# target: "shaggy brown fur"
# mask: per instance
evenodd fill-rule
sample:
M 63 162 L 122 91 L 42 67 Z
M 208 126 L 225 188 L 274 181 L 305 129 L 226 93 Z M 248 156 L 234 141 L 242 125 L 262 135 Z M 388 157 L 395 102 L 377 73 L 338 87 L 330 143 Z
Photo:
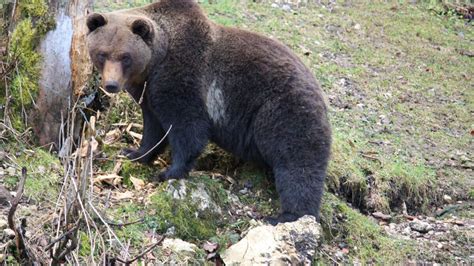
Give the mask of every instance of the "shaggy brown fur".
M 331 134 L 322 93 L 310 70 L 283 44 L 263 36 L 243 30 L 219 26 L 207 19 L 198 5 L 192 0 L 163 0 L 141 8 L 89 16 L 87 23 L 89 28 L 88 43 L 91 58 L 102 74 L 105 89 L 113 93 L 125 88 L 135 99 L 139 98 L 146 81 L 145 101 L 141 104 L 144 122 L 143 140 L 138 150 L 129 149 L 125 151 L 129 158 L 138 158 L 147 152 L 162 138 L 164 131 L 172 125 L 167 141 L 139 161 L 146 163 L 152 161 L 169 144 L 172 150 L 172 166 L 158 176 L 160 180 L 185 177 L 192 168 L 195 160 L 210 140 L 241 158 L 258 162 L 272 169 L 283 212 L 272 223 L 292 221 L 305 214 L 318 216 L 326 169 L 330 150 Z

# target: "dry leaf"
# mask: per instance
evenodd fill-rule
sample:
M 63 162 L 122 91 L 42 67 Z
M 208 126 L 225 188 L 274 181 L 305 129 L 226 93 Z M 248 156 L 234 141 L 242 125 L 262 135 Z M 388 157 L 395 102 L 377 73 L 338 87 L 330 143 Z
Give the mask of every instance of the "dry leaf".
M 217 243 L 212 242 L 208 241 L 206 241 L 203 246 L 203 248 L 206 252 L 211 253 L 217 251 L 219 247 L 219 244 Z
M 130 176 L 130 181 L 131 181 L 133 185 L 136 190 L 140 190 L 144 188 L 145 186 L 145 182 L 143 180 L 136 178 L 132 176 Z
M 143 129 L 143 125 L 141 124 L 136 123 L 132 123 L 132 127 L 140 129 Z
M 80 156 L 82 157 L 86 157 L 88 152 L 89 141 L 85 140 L 82 143 L 80 150 Z
M 116 164 L 115 164 L 112 172 L 116 174 L 118 174 L 120 171 L 122 166 L 122 162 L 121 161 L 117 161 Z
M 121 133 L 120 129 L 116 128 L 116 129 L 110 131 L 106 133 L 104 141 L 104 145 L 105 144 L 109 145 L 115 142 L 121 137 Z
M 90 119 L 90 126 L 91 132 L 95 132 L 96 130 L 96 118 L 95 116 L 91 116 Z
M 123 177 L 120 176 L 116 174 L 108 174 L 106 175 L 100 175 L 94 178 L 94 183 L 106 183 L 110 185 L 115 185 L 120 184 Z
M 115 192 L 113 196 L 111 197 L 116 200 L 121 200 L 132 199 L 134 196 L 133 192 L 129 191 L 125 191 L 127 192 Z
M 90 144 L 92 153 L 96 153 L 99 145 L 98 141 L 93 137 L 91 137 Z
M 99 144 L 95 138 L 91 136 L 90 140 L 87 140 L 83 141 L 81 147 L 80 152 L 80 156 L 83 157 L 88 157 L 91 153 L 92 150 L 92 154 L 96 153 Z M 90 146 L 90 151 L 89 149 Z

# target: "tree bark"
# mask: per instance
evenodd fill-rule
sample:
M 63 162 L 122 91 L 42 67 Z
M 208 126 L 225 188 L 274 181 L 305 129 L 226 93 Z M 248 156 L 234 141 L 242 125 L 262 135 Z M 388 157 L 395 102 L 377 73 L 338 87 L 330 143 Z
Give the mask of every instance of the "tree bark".
M 45 146 L 53 145 L 54 149 L 59 149 L 61 144 L 61 127 L 64 121 L 68 116 L 67 114 L 77 98 L 82 94 L 83 89 L 87 84 L 92 72 L 92 67 L 89 60 L 85 44 L 85 35 L 87 32 L 85 25 L 85 18 L 92 8 L 92 0 L 74 0 L 70 1 L 58 0 L 51 0 L 49 3 L 49 9 L 54 15 L 56 19 L 56 28 L 48 32 L 42 41 L 40 46 L 40 50 L 43 57 L 43 62 L 41 72 L 39 97 L 37 101 L 37 110 L 34 111 L 33 128 L 40 145 Z

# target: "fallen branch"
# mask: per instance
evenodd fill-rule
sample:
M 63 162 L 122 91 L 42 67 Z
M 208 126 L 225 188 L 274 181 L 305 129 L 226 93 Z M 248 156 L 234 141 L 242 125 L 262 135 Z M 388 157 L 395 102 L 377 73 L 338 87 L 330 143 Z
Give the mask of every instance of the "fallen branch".
M 15 220 L 14 217 L 19 203 L 23 194 L 25 182 L 27 177 L 27 171 L 24 166 L 22 169 L 22 174 L 17 190 L 15 198 L 12 201 L 12 205 L 8 213 L 8 222 L 9 228 L 15 232 L 15 242 L 16 244 L 18 257 L 16 258 L 19 263 L 22 264 L 26 262 L 31 262 L 31 258 L 30 258 L 26 249 L 24 240 L 23 235 L 24 230 L 21 230 L 26 226 L 24 220 L 18 228 L 15 224 Z
M 74 226 L 74 227 L 54 240 L 49 243 L 45 248 L 44 251 L 47 251 L 53 247 L 55 243 L 56 243 L 62 240 L 66 237 L 68 237 L 78 229 L 78 226 Z
M 160 240 L 148 248 L 146 250 L 142 252 L 134 258 L 130 260 L 124 260 L 120 258 L 115 258 L 116 261 L 123 263 L 126 265 L 129 265 L 137 260 L 141 258 L 152 250 L 157 246 L 162 243 L 165 238 L 165 236 L 162 236 Z
M 124 223 L 118 223 L 105 219 L 105 220 L 109 225 L 118 227 L 122 227 L 135 224 L 140 223 L 142 223 L 144 220 L 144 218 L 140 218 L 142 219 L 139 219 L 135 221 Z

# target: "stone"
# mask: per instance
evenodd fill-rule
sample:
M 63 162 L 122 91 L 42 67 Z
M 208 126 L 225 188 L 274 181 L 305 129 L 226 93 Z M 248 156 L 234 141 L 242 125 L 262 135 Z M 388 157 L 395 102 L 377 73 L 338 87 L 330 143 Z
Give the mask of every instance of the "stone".
M 195 254 L 198 247 L 194 244 L 184 241 L 180 239 L 173 239 L 167 238 L 163 241 L 162 246 L 162 248 L 166 250 L 167 250 L 180 254 L 182 253 Z
M 6 229 L 4 229 L 3 232 L 4 236 L 9 239 L 11 239 L 15 238 L 16 235 L 14 231 L 8 228 Z
M 201 184 L 198 184 L 197 188 L 192 191 L 191 195 L 191 199 L 196 202 L 198 202 L 198 210 L 201 211 L 208 210 L 221 214 L 222 212 L 221 208 L 213 201 L 207 192 L 205 188 L 204 184 L 200 183 Z
M 8 226 L 8 222 L 6 220 L 2 219 L 0 219 L 0 230 L 3 230 L 7 228 Z
M 292 11 L 291 6 L 287 4 L 283 4 L 281 8 L 282 10 L 287 11 L 287 12 Z
M 372 216 L 378 219 L 384 220 L 385 221 L 389 221 L 392 217 L 389 215 L 387 215 L 381 212 L 375 212 L 371 214 L 373 215 Z
M 451 199 L 453 198 L 448 195 L 443 195 L 443 200 L 447 203 L 452 203 L 453 200 Z
M 226 265 L 306 265 L 310 265 L 315 254 L 316 248 L 320 245 L 321 229 L 313 216 L 304 216 L 294 222 L 279 224 L 277 226 L 263 225 L 251 229 L 244 238 L 234 245 L 230 247 L 223 253 L 222 258 Z
M 183 179 L 179 179 L 181 180 L 170 180 L 166 189 L 167 192 L 175 199 L 181 199 L 179 200 L 185 199 L 185 198 L 187 194 L 187 190 L 186 181 Z
M 10 191 L 6 189 L 3 185 L 0 185 L 0 205 L 7 206 L 9 206 L 11 201 L 12 201 L 13 197 L 11 196 Z
M 413 231 L 415 231 L 421 233 L 426 233 L 432 230 L 433 230 L 433 226 L 426 222 L 419 220 L 415 220 L 409 223 L 410 227 Z

